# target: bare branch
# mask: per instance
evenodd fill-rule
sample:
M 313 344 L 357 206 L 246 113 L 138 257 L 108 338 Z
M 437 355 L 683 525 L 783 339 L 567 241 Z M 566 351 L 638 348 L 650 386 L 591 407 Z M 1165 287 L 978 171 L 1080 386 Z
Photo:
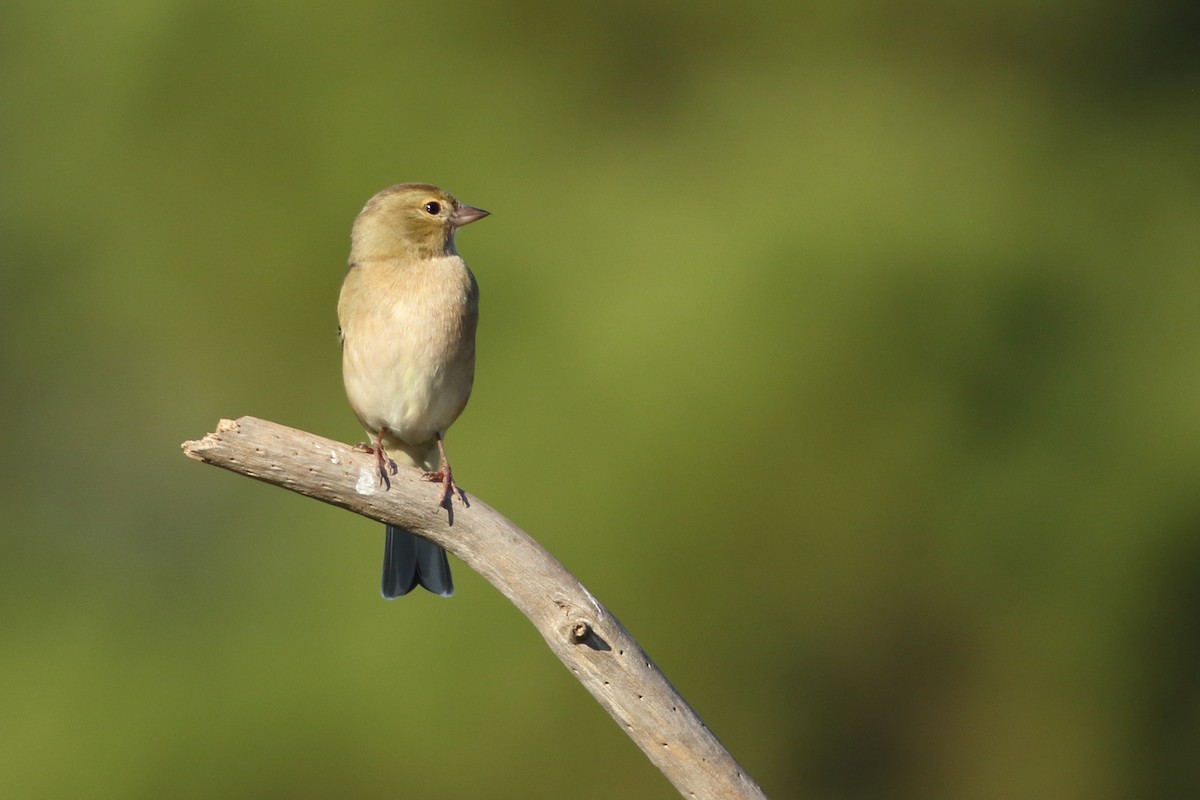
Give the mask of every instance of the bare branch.
M 449 526 L 444 512 L 436 508 L 437 486 L 420 480 L 417 470 L 403 470 L 392 478 L 390 491 L 380 485 L 374 458 L 342 443 L 251 417 L 221 421 L 214 433 L 181 446 L 188 457 L 261 480 L 386 523 L 400 525 L 439 544 L 485 578 L 525 614 L 542 635 L 553 652 L 686 798 L 764 798 L 763 793 L 665 678 L 630 634 L 559 562 L 521 530 L 474 496 L 468 509 L 457 508 L 453 526 Z

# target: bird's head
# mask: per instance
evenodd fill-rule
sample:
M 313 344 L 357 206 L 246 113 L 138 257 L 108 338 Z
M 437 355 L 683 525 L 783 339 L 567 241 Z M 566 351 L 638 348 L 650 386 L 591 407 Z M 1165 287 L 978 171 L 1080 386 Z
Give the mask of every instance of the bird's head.
M 428 258 L 454 253 L 454 236 L 456 229 L 489 215 L 486 211 L 462 204 L 446 191 L 428 184 L 408 183 L 393 186 L 381 191 L 371 198 L 355 220 L 352 232 L 351 262 L 393 258 Z

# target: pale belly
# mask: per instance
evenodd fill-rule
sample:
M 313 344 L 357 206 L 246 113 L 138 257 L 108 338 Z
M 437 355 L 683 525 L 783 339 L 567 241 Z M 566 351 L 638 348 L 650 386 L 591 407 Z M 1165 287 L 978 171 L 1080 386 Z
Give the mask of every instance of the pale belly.
M 426 347 L 403 348 L 391 346 L 356 347 L 347 340 L 343 360 L 345 388 L 352 407 L 369 432 L 376 433 L 385 428 L 398 439 L 411 444 L 420 444 L 433 440 L 438 432 L 444 432 L 457 418 L 465 406 L 470 393 L 473 379 L 473 364 L 453 363 L 448 364 L 432 355 Z

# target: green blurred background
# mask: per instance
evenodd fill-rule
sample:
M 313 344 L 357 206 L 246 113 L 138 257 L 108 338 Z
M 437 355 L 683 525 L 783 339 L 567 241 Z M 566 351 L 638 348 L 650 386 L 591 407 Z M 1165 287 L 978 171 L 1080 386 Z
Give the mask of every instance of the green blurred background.
M 6 798 L 671 797 L 673 790 L 492 588 L 458 564 L 456 599 L 378 597 L 382 529 L 359 517 L 184 459 L 178 444 L 213 429 L 219 418 L 252 414 L 351 442 L 362 438 L 341 390 L 334 310 L 354 215 L 374 191 L 405 179 L 435 182 L 494 215 L 458 238 L 484 293 L 476 394 L 448 439 L 461 482 L 539 539 L 617 614 L 769 795 L 779 798 L 1140 798 L 1200 796 L 1200 19 L 1194 3 L 588 3 L 8 2 L 0 13 L 0 197 L 4 554 L 0 564 L 0 795 Z

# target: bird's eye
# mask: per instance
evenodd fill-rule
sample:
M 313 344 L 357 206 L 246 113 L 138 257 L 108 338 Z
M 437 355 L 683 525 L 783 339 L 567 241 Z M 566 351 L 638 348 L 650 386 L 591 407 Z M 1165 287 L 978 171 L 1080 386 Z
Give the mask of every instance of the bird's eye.
M 440 213 L 441 209 L 441 204 L 435 201 L 430 201 L 423 206 L 424 210 L 431 215 L 436 215 Z

